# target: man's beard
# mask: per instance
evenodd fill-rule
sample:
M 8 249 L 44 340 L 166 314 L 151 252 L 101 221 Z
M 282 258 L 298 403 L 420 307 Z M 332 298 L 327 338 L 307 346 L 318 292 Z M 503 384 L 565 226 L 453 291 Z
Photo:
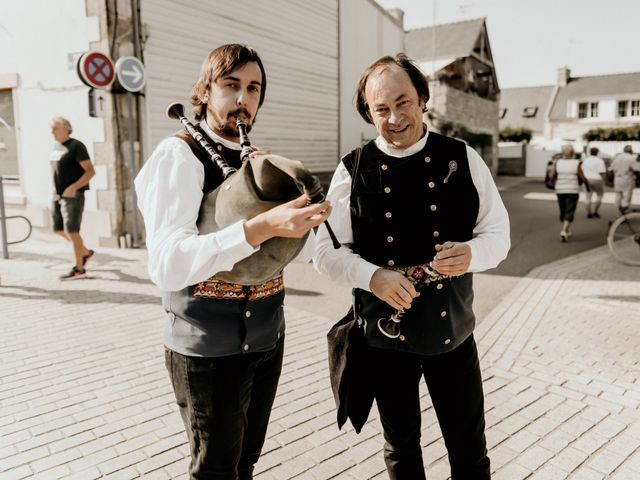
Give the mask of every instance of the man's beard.
M 252 117 L 246 109 L 238 109 L 228 113 L 225 121 L 218 123 L 217 127 L 218 131 L 229 137 L 238 137 L 239 135 L 236 125 L 237 118 L 241 115 L 246 125 L 246 130 L 248 134 L 252 130 L 253 122 L 248 124 L 248 119 Z

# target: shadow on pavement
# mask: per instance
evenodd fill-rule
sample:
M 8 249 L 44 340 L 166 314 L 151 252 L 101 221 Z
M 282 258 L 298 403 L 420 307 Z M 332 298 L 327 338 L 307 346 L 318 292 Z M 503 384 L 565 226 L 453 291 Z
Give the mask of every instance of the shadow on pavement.
M 6 297 L 29 300 L 49 300 L 60 303 L 67 304 L 92 304 L 105 303 L 128 304 L 141 304 L 160 305 L 160 297 L 137 293 L 121 293 L 109 292 L 108 299 L 105 299 L 105 292 L 98 290 L 67 290 L 45 289 L 37 287 L 32 287 L 5 285 L 0 285 L 0 297 Z M 76 282 L 85 280 L 73 280 Z
M 595 298 L 606 300 L 612 300 L 616 301 L 636 303 L 640 303 L 640 295 L 600 295 Z
M 292 288 L 286 288 L 285 290 L 287 295 L 307 296 L 310 297 L 317 297 L 322 295 L 322 293 L 317 291 L 305 290 L 298 289 Z

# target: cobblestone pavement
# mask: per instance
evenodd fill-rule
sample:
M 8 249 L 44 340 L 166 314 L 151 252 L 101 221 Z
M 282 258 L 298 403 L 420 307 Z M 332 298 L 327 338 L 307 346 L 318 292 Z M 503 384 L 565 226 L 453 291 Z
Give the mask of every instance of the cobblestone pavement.
M 0 260 L 0 479 L 186 478 L 188 448 L 163 362 L 161 339 L 162 314 L 157 289 L 146 279 L 145 250 L 100 250 L 89 265 L 90 279 L 61 282 L 56 277 L 68 269 L 68 246 L 47 238 L 11 247 L 12 260 Z M 640 269 L 616 264 L 603 247 L 539 268 L 521 280 L 475 330 L 483 368 L 490 453 L 495 480 L 544 479 L 640 479 Z M 358 436 L 350 427 L 339 431 L 335 425 L 335 412 L 327 375 L 325 335 L 333 321 L 287 307 L 288 326 L 285 365 L 262 459 L 258 462 L 256 479 L 383 479 L 382 439 L 376 413 Z M 449 478 L 446 454 L 428 394 L 423 387 L 423 452 L 430 480 Z

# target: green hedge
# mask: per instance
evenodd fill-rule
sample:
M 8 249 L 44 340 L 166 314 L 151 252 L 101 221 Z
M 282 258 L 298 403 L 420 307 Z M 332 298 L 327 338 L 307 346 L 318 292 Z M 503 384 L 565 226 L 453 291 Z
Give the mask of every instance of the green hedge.
M 640 140 L 640 124 L 636 124 L 628 127 L 602 128 L 589 129 L 583 136 L 583 139 L 587 141 L 625 141 Z
M 506 127 L 499 132 L 500 141 L 509 142 L 530 142 L 532 135 L 532 130 L 525 128 L 516 128 Z

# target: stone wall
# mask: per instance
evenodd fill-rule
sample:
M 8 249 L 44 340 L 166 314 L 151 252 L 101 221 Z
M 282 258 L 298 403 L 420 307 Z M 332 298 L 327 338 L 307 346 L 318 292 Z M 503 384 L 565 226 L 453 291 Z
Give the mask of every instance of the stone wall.
M 493 139 L 492 144 L 483 148 L 472 145 L 481 155 L 493 173 L 497 174 L 498 162 L 498 154 L 497 145 L 499 138 L 499 127 L 498 123 L 499 109 L 499 102 L 485 99 L 469 93 L 445 86 L 432 86 L 432 95 L 433 109 L 444 121 L 459 124 L 474 133 L 491 135 Z

